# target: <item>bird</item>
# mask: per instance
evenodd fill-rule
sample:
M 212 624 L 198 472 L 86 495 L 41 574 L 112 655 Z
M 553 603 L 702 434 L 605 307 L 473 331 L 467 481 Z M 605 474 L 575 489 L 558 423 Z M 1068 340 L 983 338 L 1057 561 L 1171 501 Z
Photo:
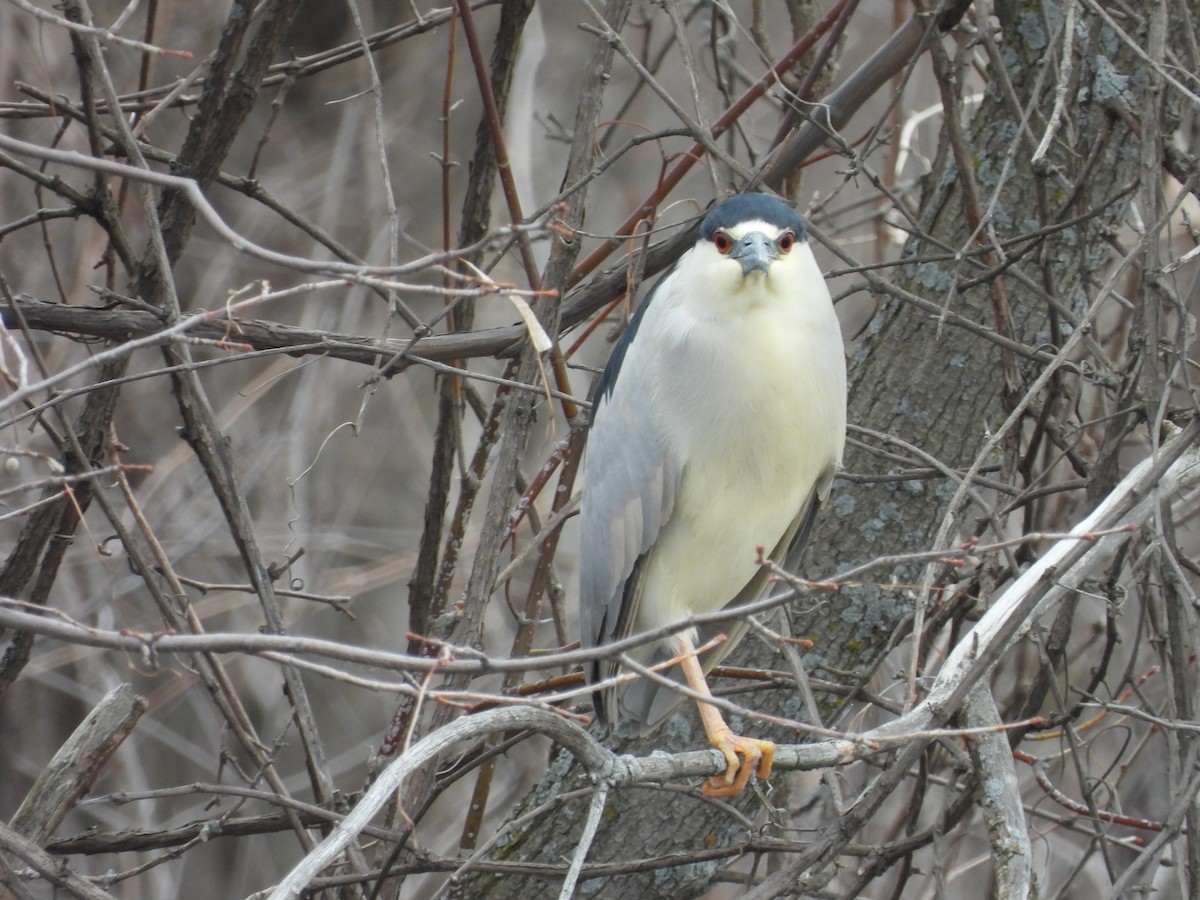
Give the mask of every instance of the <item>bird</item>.
M 809 244 L 807 222 L 786 203 L 765 193 L 736 193 L 713 207 L 702 220 L 695 243 L 656 281 L 616 342 L 594 390 L 583 464 L 580 521 L 580 615 L 582 647 L 590 649 L 760 598 L 769 583 L 759 554 L 794 567 L 842 459 L 846 426 L 846 370 L 841 331 L 826 284 Z M 595 658 L 586 668 L 597 719 L 621 736 L 653 732 L 687 698 L 680 691 L 644 676 L 616 679 L 624 670 L 612 654 Z M 654 668 L 702 698 L 712 698 L 705 676 L 743 638 L 748 623 L 735 620 L 686 629 L 626 652 L 635 665 Z M 702 785 L 706 796 L 733 796 L 743 792 L 753 771 L 761 782 L 770 775 L 775 744 L 733 733 L 717 706 L 698 700 L 700 718 L 710 744 L 723 754 L 728 768 Z M 722 632 L 727 640 L 697 655 Z

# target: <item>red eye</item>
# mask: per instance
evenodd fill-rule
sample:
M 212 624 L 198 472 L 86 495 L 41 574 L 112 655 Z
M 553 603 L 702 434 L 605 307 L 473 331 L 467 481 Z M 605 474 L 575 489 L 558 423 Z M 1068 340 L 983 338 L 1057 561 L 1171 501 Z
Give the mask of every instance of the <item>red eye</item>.
M 795 242 L 795 235 L 790 232 L 786 232 L 778 238 L 777 243 L 779 250 L 783 253 L 787 253 L 793 246 Z
M 729 253 L 733 246 L 733 242 L 729 235 L 721 231 L 717 231 L 713 236 L 712 241 L 718 252 L 724 255 Z

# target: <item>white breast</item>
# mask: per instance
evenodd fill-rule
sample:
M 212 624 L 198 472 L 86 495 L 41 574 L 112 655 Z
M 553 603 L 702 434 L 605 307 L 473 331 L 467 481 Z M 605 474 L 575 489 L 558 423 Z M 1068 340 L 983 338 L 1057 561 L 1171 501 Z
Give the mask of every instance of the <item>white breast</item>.
M 638 630 L 655 627 L 693 613 L 720 609 L 754 576 L 756 547 L 774 548 L 819 482 L 828 478 L 841 457 L 845 426 L 845 368 L 840 331 L 829 296 L 806 245 L 785 270 L 779 261 L 772 266 L 770 283 L 752 276 L 745 291 L 724 293 L 725 307 L 694 304 L 684 282 L 673 296 L 661 298 L 660 321 L 644 323 L 672 337 L 654 363 L 654 413 L 663 420 L 683 470 L 673 514 L 657 538 L 646 568 L 645 597 L 660 597 L 660 602 L 641 603 Z M 808 296 L 788 289 L 797 282 L 810 286 Z

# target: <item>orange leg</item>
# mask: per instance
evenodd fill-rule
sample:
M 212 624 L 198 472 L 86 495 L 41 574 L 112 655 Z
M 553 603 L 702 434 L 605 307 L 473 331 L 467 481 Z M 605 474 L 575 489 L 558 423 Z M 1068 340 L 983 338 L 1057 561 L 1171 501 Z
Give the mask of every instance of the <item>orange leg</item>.
M 756 770 L 760 782 L 768 777 L 772 767 L 775 745 L 770 741 L 748 738 L 734 734 L 723 718 L 716 706 L 698 700 L 698 709 L 703 726 L 710 743 L 724 755 L 729 765 L 724 776 L 716 776 L 705 783 L 702 789 L 704 794 L 711 797 L 726 797 L 740 795 L 748 783 L 751 772 Z M 692 690 L 706 697 L 712 697 L 693 642 L 685 636 L 677 636 L 676 641 L 680 664 L 687 683 Z

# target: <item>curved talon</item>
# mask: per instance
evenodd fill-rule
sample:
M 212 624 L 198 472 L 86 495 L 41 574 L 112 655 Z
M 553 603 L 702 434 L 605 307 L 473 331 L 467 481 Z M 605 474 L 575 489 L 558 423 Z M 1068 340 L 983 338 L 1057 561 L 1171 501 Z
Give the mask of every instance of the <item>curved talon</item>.
M 702 792 L 708 797 L 729 797 L 741 794 L 748 783 L 751 772 L 756 772 L 758 780 L 762 781 L 769 777 L 773 762 L 775 744 L 771 741 L 748 738 L 727 731 L 712 736 L 712 745 L 724 755 L 729 765 L 725 775 L 712 777 L 702 786 Z

